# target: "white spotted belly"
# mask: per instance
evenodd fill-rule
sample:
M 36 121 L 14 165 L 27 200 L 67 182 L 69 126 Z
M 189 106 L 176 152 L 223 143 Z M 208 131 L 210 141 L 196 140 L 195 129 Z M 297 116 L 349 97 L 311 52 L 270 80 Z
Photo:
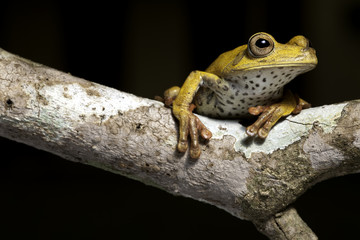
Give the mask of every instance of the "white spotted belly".
M 284 85 L 291 81 L 297 75 L 304 72 L 304 68 L 296 67 L 289 68 L 283 67 L 279 67 L 275 68 L 259 69 L 256 70 L 243 72 L 227 76 L 223 80 L 220 88 L 218 83 L 216 86 L 204 84 L 199 90 L 195 97 L 196 110 L 199 114 L 212 117 L 225 118 L 244 118 L 249 117 L 248 108 L 251 107 L 269 105 L 279 100 L 283 95 L 283 91 Z

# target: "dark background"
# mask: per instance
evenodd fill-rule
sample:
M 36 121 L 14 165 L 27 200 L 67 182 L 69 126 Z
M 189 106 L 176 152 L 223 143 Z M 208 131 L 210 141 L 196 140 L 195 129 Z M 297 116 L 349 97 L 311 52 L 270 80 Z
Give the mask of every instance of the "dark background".
M 267 1 L 263 0 L 251 1 L 123 1 L 105 1 L 72 2 L 64 1 L 2 1 L 0 19 L 0 47 L 18 55 L 80 77 L 141 96 L 151 98 L 172 85 L 180 85 L 191 70 L 203 70 L 221 53 L 246 43 L 251 35 L 259 31 L 269 32 L 280 42 L 285 42 L 295 35 L 302 34 L 309 38 L 318 54 L 319 64 L 315 70 L 299 77 L 290 84 L 291 89 L 316 106 L 359 98 L 360 72 L 360 4 L 359 0 L 323 1 Z M 56 156 L 4 139 L 0 139 L 1 148 L 0 181 L 0 239 L 127 239 L 144 238 L 171 239 L 224 239 L 228 238 L 249 239 L 265 239 L 251 223 L 240 220 L 215 207 L 182 197 L 175 197 L 165 192 L 132 180 L 91 167 L 66 161 Z M 315 186 L 294 203 L 301 216 L 321 239 L 352 239 L 358 235 L 360 207 L 360 175 L 352 175 L 326 181 Z

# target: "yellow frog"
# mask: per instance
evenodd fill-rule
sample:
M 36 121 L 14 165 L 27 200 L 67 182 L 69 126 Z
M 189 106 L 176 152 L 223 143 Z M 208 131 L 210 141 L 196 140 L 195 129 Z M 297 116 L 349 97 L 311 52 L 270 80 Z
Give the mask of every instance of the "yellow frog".
M 190 134 L 190 156 L 195 159 L 200 157 L 199 135 L 206 140 L 211 138 L 212 134 L 192 112 L 196 108 L 197 113 L 211 117 L 222 118 L 244 118 L 254 115 L 260 115 L 255 123 L 247 127 L 246 132 L 249 136 L 257 136 L 261 138 L 266 138 L 271 128 L 281 117 L 298 113 L 304 108 L 309 108 L 310 104 L 294 95 L 289 91 L 284 92 L 283 87 L 295 77 L 316 67 L 317 61 L 315 50 L 309 46 L 309 42 L 304 36 L 295 36 L 286 44 L 279 43 L 269 34 L 261 32 L 251 36 L 247 44 L 222 54 L 204 71 L 192 71 L 181 88 L 173 87 L 165 91 L 164 96 L 165 105 L 172 106 L 173 115 L 179 120 L 179 138 L 177 148 L 180 152 L 185 152 L 188 147 L 188 138 Z

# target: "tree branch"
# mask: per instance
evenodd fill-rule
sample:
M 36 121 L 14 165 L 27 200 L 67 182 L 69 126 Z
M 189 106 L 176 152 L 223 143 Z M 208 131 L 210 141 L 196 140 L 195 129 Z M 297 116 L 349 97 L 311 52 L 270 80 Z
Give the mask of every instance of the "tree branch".
M 286 208 L 315 183 L 336 176 L 359 172 L 360 140 L 360 103 L 356 101 L 309 109 L 296 116 L 291 116 L 275 126 L 265 141 L 245 137 L 244 128 L 235 121 L 215 120 L 200 116 L 205 125 L 213 132 L 213 138 L 202 146 L 203 152 L 200 159 L 193 161 L 187 155 L 176 152 L 177 126 L 169 110 L 159 102 L 141 98 L 69 75 L 0 50 L 0 135 L 7 138 L 53 153 L 69 160 L 87 164 L 132 178 L 174 194 L 189 197 L 212 204 L 242 219 L 252 221 L 258 229 L 272 239 L 290 239 L 300 234 L 307 239 L 317 238 L 292 208 Z

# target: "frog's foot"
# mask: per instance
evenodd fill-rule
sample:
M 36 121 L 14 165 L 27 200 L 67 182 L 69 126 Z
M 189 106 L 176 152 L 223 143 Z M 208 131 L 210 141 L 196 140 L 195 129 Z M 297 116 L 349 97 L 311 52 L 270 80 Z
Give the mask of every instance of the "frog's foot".
M 284 99 L 280 102 L 269 106 L 265 106 L 249 107 L 249 113 L 253 115 L 257 115 L 262 114 L 258 118 L 256 122 L 251 125 L 247 127 L 246 131 L 247 135 L 252 136 L 258 136 L 263 139 L 267 137 L 271 129 L 281 117 L 286 116 L 292 113 L 296 113 L 300 112 L 303 107 L 309 107 L 309 104 L 303 100 L 300 102 L 298 98 L 289 91 L 287 91 L 284 96 Z
M 297 105 L 293 111 L 292 114 L 296 114 L 300 113 L 302 109 L 306 109 L 311 107 L 311 104 L 304 100 L 300 98 L 295 94 L 295 98 L 296 98 Z
M 267 137 L 270 130 L 281 117 L 284 116 L 282 109 L 280 104 L 273 104 L 275 105 L 267 106 L 268 107 L 262 106 L 251 108 L 253 107 L 249 108 L 249 113 L 255 115 L 262 113 L 259 117 L 256 122 L 246 128 L 246 131 L 247 135 L 252 136 L 256 136 L 256 135 L 263 139 Z
M 188 137 L 190 134 L 190 157 L 196 159 L 200 157 L 201 152 L 199 144 L 199 132 L 202 139 L 209 140 L 212 136 L 212 134 L 199 119 L 199 118 L 192 113 L 192 111 L 195 107 L 195 105 L 191 104 L 188 110 L 184 111 L 184 110 L 174 114 L 178 119 L 180 123 L 179 126 L 179 138 L 177 147 L 178 151 L 182 152 L 186 152 L 188 148 Z

